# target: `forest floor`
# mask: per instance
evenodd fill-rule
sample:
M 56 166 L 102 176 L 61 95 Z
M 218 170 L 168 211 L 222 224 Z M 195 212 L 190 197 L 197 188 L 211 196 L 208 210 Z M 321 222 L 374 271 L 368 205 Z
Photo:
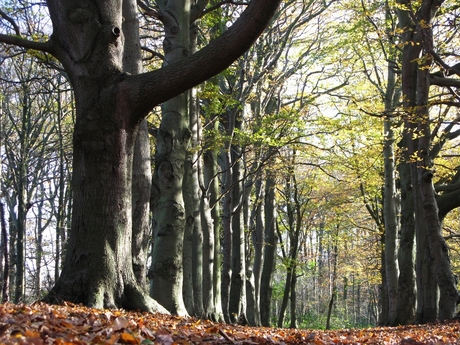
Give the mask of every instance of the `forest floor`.
M 32 344 L 36 345 L 47 344 L 65 345 L 76 344 L 164 344 L 168 345 L 179 344 L 331 344 L 404 344 L 409 345 L 432 344 L 460 344 L 460 322 L 456 321 L 426 325 L 326 331 L 244 327 L 236 325 L 224 324 L 190 318 L 183 318 L 166 315 L 135 312 L 128 312 L 121 310 L 103 310 L 91 309 L 78 305 L 68 304 L 55 306 L 39 303 L 28 305 L 7 304 L 0 305 L 0 344 Z

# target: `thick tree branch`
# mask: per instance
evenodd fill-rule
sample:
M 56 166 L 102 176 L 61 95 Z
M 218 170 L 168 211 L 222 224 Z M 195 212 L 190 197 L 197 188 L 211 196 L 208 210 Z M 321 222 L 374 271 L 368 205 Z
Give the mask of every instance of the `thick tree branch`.
M 451 211 L 456 208 L 460 207 L 460 187 L 457 183 L 457 185 L 450 185 L 451 190 L 440 195 L 436 198 L 439 210 L 438 214 L 440 219 L 442 219 Z M 441 189 L 447 189 L 446 185 L 445 187 Z M 441 188 L 438 187 L 437 190 Z
M 31 49 L 46 52 L 53 54 L 53 52 L 52 45 L 50 41 L 44 42 L 37 42 L 28 40 L 15 36 L 0 34 L 0 43 L 3 43 L 13 45 L 27 49 Z
M 248 50 L 269 23 L 282 0 L 252 0 L 250 4 L 233 25 L 218 38 L 196 53 L 178 62 L 167 65 L 157 70 L 133 76 L 127 76 L 120 80 L 118 92 L 130 98 L 128 102 L 135 116 L 144 116 L 155 106 L 187 90 L 221 72 Z M 131 121 L 138 122 L 141 118 L 135 118 Z
M 460 87 L 460 80 L 451 78 L 440 77 L 433 74 L 431 74 L 430 77 L 430 84 L 438 86 L 447 87 Z

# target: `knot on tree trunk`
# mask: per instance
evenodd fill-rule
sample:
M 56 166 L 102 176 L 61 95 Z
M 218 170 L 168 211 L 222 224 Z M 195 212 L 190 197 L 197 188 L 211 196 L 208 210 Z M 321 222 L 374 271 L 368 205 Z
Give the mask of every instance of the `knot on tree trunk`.
M 434 176 L 434 171 L 430 169 L 429 170 L 425 170 L 422 174 L 422 180 L 425 182 L 431 182 Z

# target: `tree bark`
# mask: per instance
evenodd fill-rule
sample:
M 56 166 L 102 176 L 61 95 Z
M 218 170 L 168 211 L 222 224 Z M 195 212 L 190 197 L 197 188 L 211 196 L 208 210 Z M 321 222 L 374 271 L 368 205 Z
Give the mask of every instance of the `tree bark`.
M 144 118 L 141 123 L 137 132 L 134 150 L 132 180 L 132 215 L 133 223 L 132 244 L 133 266 L 135 276 L 138 284 L 146 290 L 147 288 L 147 270 L 146 265 L 148 248 L 150 233 L 150 221 L 149 217 L 150 207 L 150 195 L 152 179 L 150 159 L 150 145 L 147 126 L 147 122 Z M 136 0 L 123 0 L 123 5 L 122 10 L 124 19 L 122 28 L 125 39 L 123 55 L 123 70 L 134 75 L 142 72 L 142 59 L 140 47 L 139 29 L 139 25 Z
M 209 263 L 212 268 L 212 293 L 213 303 L 212 319 L 219 322 L 224 321 L 224 316 L 222 308 L 221 279 L 221 250 L 220 239 L 222 226 L 219 203 L 218 202 L 219 188 L 217 152 L 209 148 L 204 154 L 203 165 L 203 174 L 205 190 L 209 190 L 203 194 L 203 198 L 209 198 L 209 208 L 211 219 L 211 226 L 212 237 L 210 234 L 209 238 L 214 240 L 213 249 L 209 256 L 212 258 Z M 213 119 L 214 129 L 217 133 L 219 126 L 219 122 L 217 119 Z M 203 199 L 203 206 L 206 206 L 205 199 Z
M 399 231 L 397 211 L 397 195 L 395 177 L 394 133 L 392 128 L 393 123 L 390 115 L 384 119 L 384 143 L 383 147 L 384 165 L 384 203 L 383 207 L 385 232 L 385 260 L 386 280 L 389 306 L 388 315 L 390 325 L 395 325 L 397 316 L 398 300 L 398 282 L 399 270 L 397 258 L 397 248 L 398 244 L 397 237 Z M 385 97 L 385 110 L 390 113 L 394 104 L 398 100 L 394 100 L 395 86 L 395 74 L 393 65 L 389 62 L 387 70 L 388 79 Z
M 255 194 L 256 196 L 251 217 L 253 221 L 250 227 L 251 231 L 252 242 L 254 247 L 254 259 L 252 272 L 253 276 L 253 290 L 254 300 L 252 309 L 248 303 L 248 317 L 250 325 L 260 326 L 260 288 L 263 258 L 264 238 L 264 231 L 265 227 L 264 220 L 264 214 L 265 185 L 260 177 L 255 183 Z M 250 310 L 252 315 L 251 317 L 249 316 Z M 248 300 L 250 297 L 248 293 Z
M 411 178 L 410 164 L 406 160 L 401 162 L 398 167 L 401 192 L 401 230 L 400 243 L 398 257 L 398 261 L 400 269 L 400 273 L 398 283 L 398 292 L 397 317 L 395 323 L 403 325 L 407 324 L 411 324 L 415 321 L 416 309 L 416 295 L 415 256 L 415 221 L 413 189 Z M 404 140 L 408 140 L 406 136 Z
M 277 245 L 276 228 L 276 218 L 277 220 L 275 194 L 276 183 L 275 178 L 271 172 L 267 176 L 265 187 L 265 197 L 264 201 L 265 217 L 264 250 L 264 258 L 261 276 L 260 293 L 260 316 L 262 325 L 268 327 L 270 326 L 271 307 L 272 303 L 273 281 L 274 269 L 275 271 Z
M 187 221 L 193 228 L 193 216 L 187 220 L 183 194 L 184 166 L 191 135 L 189 127 L 189 112 L 188 93 L 183 93 L 163 103 L 162 108 L 162 120 L 157 136 L 157 142 L 154 179 L 159 197 L 154 209 L 155 229 L 154 246 L 150 276 L 151 280 L 151 296 L 168 309 L 171 313 L 181 315 L 188 315 L 183 299 L 183 257 L 184 231 Z M 190 53 L 190 0 L 182 1 L 178 0 L 159 5 L 160 16 L 165 28 L 164 48 L 165 58 L 165 65 L 182 60 Z
M 192 209 L 193 229 L 193 244 L 192 248 L 193 278 L 194 310 L 194 314 L 198 317 L 203 317 L 204 313 L 204 304 L 203 299 L 205 291 L 203 286 L 204 282 L 204 277 L 203 273 L 204 267 L 204 251 L 209 248 L 204 247 L 205 239 L 204 241 L 203 227 L 201 221 L 200 211 L 201 193 L 199 182 L 199 166 L 201 163 L 201 158 L 198 154 L 199 136 L 198 132 L 201 125 L 199 118 L 199 108 L 198 101 L 195 90 L 192 90 L 191 102 L 193 103 L 190 107 L 190 127 L 192 135 L 191 142 L 191 149 L 189 153 L 191 161 L 186 163 L 190 169 L 190 179 Z M 209 287 L 209 277 L 207 277 L 207 283 Z M 209 243 L 209 238 L 207 238 L 205 243 Z M 210 289 L 205 292 L 210 292 Z
M 6 226 L 5 215 L 5 210 L 3 202 L 0 201 L 0 224 L 2 249 L 3 261 L 4 259 L 3 269 L 1 273 L 2 275 L 2 303 L 5 303 L 9 301 L 9 274 L 10 276 L 9 267 L 9 260 L 8 243 L 8 239 Z
M 230 292 L 229 305 L 229 311 L 232 322 L 237 322 L 241 324 L 247 324 L 246 307 L 246 270 L 245 239 L 243 215 L 241 211 L 244 189 L 242 181 L 243 168 L 242 165 L 242 149 L 237 145 L 232 145 L 231 151 L 232 165 L 232 188 L 230 192 L 232 195 L 232 255 Z M 234 119 L 237 128 L 242 130 L 238 120 Z
M 231 194 L 232 175 L 230 151 L 230 147 L 226 150 L 221 150 L 221 170 L 223 171 L 222 178 L 222 190 L 224 194 L 222 205 L 222 219 L 223 241 L 222 245 L 223 250 L 222 278 L 221 282 L 222 304 L 223 314 L 226 322 L 228 323 L 232 322 L 230 315 L 230 294 L 231 276 L 232 272 L 231 269 L 233 233 L 232 220 L 232 192 Z

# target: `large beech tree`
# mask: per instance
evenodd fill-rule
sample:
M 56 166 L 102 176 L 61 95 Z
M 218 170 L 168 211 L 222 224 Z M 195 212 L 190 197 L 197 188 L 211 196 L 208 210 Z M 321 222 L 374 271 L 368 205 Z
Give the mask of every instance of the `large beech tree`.
M 49 53 L 59 60 L 65 69 L 74 90 L 76 103 L 76 121 L 73 140 L 74 152 L 72 185 L 73 189 L 73 217 L 66 256 L 61 275 L 48 297 L 48 301 L 70 300 L 94 307 L 120 307 L 154 311 L 165 311 L 157 302 L 145 295 L 143 289 L 136 280 L 133 268 L 132 243 L 132 168 L 135 140 L 140 123 L 152 108 L 222 71 L 247 50 L 267 25 L 281 0 L 252 0 L 236 22 L 221 36 L 196 53 L 188 55 L 180 61 L 146 73 L 131 76 L 123 68 L 124 42 L 122 6 L 123 0 L 48 0 L 47 4 L 53 27 L 53 33 L 48 40 L 34 41 L 22 37 L 18 27 L 13 25 L 10 33 L 0 33 L 0 42 Z M 159 180 L 167 186 L 174 186 L 176 166 L 172 165 L 159 171 Z M 171 26 L 171 32 L 180 31 L 178 27 Z M 190 136 L 189 131 L 185 130 L 182 136 Z

